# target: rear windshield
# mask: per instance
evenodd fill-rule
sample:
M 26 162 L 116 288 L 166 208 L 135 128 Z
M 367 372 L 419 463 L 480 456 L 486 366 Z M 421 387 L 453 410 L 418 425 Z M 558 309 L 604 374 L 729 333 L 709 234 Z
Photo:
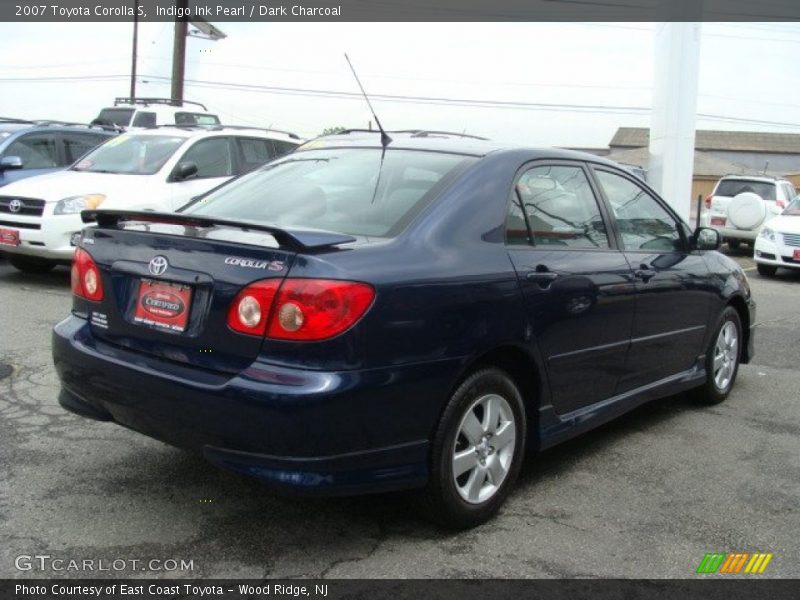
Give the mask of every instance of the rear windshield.
M 118 108 L 106 108 L 101 110 L 95 122 L 103 124 L 112 124 L 122 126 L 129 126 L 131 119 L 135 109 Z
M 246 220 L 287 227 L 319 229 L 354 235 L 385 237 L 394 235 L 448 183 L 451 176 L 477 159 L 471 157 L 431 152 L 388 149 L 382 161 L 382 149 L 336 149 L 304 151 L 269 164 L 224 186 L 186 207 L 185 211 L 226 218 Z
M 157 173 L 166 162 L 184 142 L 187 138 L 175 136 L 168 136 L 123 134 L 111 139 L 85 156 L 73 166 L 71 170 L 94 172 L 136 175 L 147 175 Z
M 759 181 L 735 179 L 727 179 L 721 180 L 714 194 L 715 196 L 734 197 L 740 193 L 745 192 L 753 192 L 765 200 L 776 200 L 776 187 L 774 183 Z
M 215 115 L 206 113 L 176 112 L 175 115 L 175 124 L 182 125 L 216 125 L 220 124 L 219 118 Z

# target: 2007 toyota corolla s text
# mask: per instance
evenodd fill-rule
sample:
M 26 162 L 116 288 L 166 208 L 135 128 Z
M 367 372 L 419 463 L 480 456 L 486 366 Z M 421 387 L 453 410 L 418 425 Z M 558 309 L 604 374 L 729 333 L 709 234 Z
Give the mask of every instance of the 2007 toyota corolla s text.
M 546 448 L 605 422 L 649 400 L 688 390 L 706 404 L 724 401 L 735 382 L 738 365 L 752 356 L 754 309 L 747 280 L 740 266 L 715 251 L 720 242 L 715 230 L 691 230 L 652 190 L 608 160 L 569 151 L 504 148 L 483 140 L 421 132 L 392 133 L 385 147 L 377 133 L 348 132 L 311 141 L 290 155 L 236 179 L 172 214 L 91 210 L 72 266 L 73 311 L 54 331 L 52 352 L 62 384 L 61 405 L 86 417 L 115 422 L 171 444 L 201 451 L 210 462 L 298 491 L 344 494 L 418 488 L 428 510 L 443 523 L 462 528 L 486 520 L 498 509 L 516 478 L 526 449 Z

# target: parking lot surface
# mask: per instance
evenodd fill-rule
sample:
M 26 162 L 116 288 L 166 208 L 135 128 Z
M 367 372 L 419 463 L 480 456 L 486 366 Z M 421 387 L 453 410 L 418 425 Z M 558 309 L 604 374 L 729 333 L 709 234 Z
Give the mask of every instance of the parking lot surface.
M 267 577 L 691 577 L 707 551 L 771 552 L 775 555 L 762 577 L 800 577 L 800 529 L 797 518 L 800 478 L 800 376 L 798 364 L 800 274 L 783 273 L 770 280 L 755 274 L 751 258 L 737 256 L 748 271 L 759 311 L 754 363 L 741 367 L 736 387 L 727 402 L 712 408 L 696 407 L 683 395 L 652 403 L 615 422 L 529 460 L 515 490 L 497 518 L 474 530 L 459 533 L 445 532 L 417 518 L 403 495 L 317 500 L 279 498 L 252 479 L 220 471 L 195 456 L 111 424 L 95 423 L 64 412 L 57 404 L 58 383 L 50 359 L 50 330 L 70 309 L 69 272 L 64 267 L 44 276 L 22 275 L 0 259 L 0 363 L 13 365 L 13 373 L 0 382 L 0 577 L 92 576 Z M 20 555 L 47 555 L 68 560 L 126 561 L 123 569 L 100 572 L 17 570 Z M 143 570 L 142 564 L 154 560 L 192 561 L 192 569 L 165 571 Z

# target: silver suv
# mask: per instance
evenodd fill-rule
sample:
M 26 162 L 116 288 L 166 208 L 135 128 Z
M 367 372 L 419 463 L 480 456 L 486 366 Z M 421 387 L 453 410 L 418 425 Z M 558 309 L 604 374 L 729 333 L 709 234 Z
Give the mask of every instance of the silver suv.
M 767 176 L 727 175 L 718 181 L 712 193 L 705 200 L 707 225 L 718 230 L 721 236 L 731 249 L 737 249 L 742 242 L 753 243 L 762 224 L 780 214 L 797 194 L 794 185 L 788 180 Z

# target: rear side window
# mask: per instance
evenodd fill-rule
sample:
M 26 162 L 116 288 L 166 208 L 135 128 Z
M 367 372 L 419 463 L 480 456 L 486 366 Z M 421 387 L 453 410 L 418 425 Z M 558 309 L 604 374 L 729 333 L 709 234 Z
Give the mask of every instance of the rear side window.
M 555 165 L 534 167 L 524 172 L 512 190 L 506 226 L 506 241 L 511 244 L 523 244 L 532 243 L 537 246 L 545 246 L 557 248 L 609 248 L 609 242 L 604 221 L 586 175 L 582 168 L 575 166 L 564 166 Z
M 242 163 L 242 172 L 247 172 L 262 165 L 272 159 L 274 154 L 270 140 L 257 138 L 237 138 L 236 142 L 239 149 Z
M 734 197 L 740 193 L 747 192 L 755 193 L 765 200 L 770 200 L 774 201 L 776 198 L 776 187 L 775 183 L 752 180 L 734 179 L 722 179 L 719 183 L 714 195 L 726 197 Z
M 291 152 L 297 148 L 297 144 L 289 142 L 278 140 L 271 140 L 274 149 L 275 157 L 282 156 Z
M 225 177 L 232 175 L 232 161 L 229 140 L 226 136 L 199 140 L 184 155 L 180 162 L 194 162 L 197 166 L 197 178 Z
M 95 122 L 106 124 L 113 124 L 123 126 L 129 126 L 135 109 L 117 108 L 105 108 L 107 109 L 102 109 Z
M 135 116 L 132 125 L 136 127 L 156 127 L 156 113 L 152 112 L 144 111 L 138 111 Z
M 472 157 L 432 152 L 387 149 L 384 154 L 380 148 L 358 149 L 337 148 L 305 151 L 290 155 L 229 183 L 187 207 L 186 211 L 240 220 L 248 220 L 285 227 L 314 228 L 354 235 L 391 236 L 398 232 L 447 185 L 458 172 L 476 160 Z
M 23 168 L 27 169 L 48 168 L 57 167 L 57 154 L 54 134 L 29 134 L 21 137 L 8 146 L 4 156 L 17 156 L 23 161 Z
M 174 116 L 175 118 L 175 124 L 180 125 L 216 125 L 220 124 L 219 118 L 215 115 L 206 113 L 176 112 Z
M 86 154 L 96 146 L 105 141 L 108 137 L 99 135 L 83 133 L 62 133 L 62 138 L 64 146 L 66 159 L 66 164 L 72 164 Z

